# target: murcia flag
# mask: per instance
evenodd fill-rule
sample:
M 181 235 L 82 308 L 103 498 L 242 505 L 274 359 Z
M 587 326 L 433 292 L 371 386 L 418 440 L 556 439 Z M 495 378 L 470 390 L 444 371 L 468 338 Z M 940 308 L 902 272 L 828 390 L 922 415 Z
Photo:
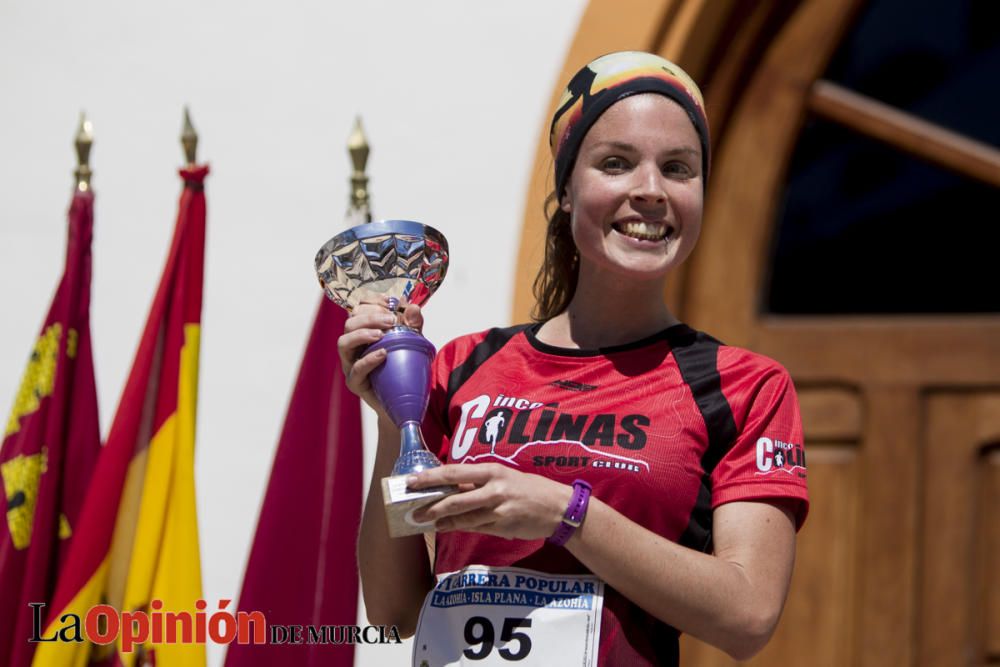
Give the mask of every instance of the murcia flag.
M 32 603 L 48 604 L 55 586 L 56 573 L 78 526 L 78 518 L 86 487 L 100 449 L 98 412 L 91 349 L 89 317 L 94 194 L 89 190 L 76 189 L 70 208 L 67 251 L 64 271 L 39 336 L 32 351 L 11 412 L 5 424 L 0 452 L 0 605 L 0 666 L 19 667 L 29 666 L 36 645 L 28 641 L 32 634 Z
M 180 171 L 184 183 L 174 235 L 165 266 L 127 384 L 91 481 L 67 562 L 62 569 L 49 614 L 45 637 L 57 635 L 64 614 L 84 616 L 93 605 L 107 604 L 122 612 L 149 612 L 152 601 L 162 601 L 162 612 L 197 614 L 195 604 L 202 596 L 193 466 L 205 230 L 205 202 L 202 185 L 209 168 L 202 166 L 191 166 Z M 106 645 L 67 641 L 44 641 L 38 647 L 33 665 L 67 667 L 91 663 L 196 667 L 205 663 L 204 643 L 151 644 L 148 640 L 127 652 L 120 635 L 116 642 Z

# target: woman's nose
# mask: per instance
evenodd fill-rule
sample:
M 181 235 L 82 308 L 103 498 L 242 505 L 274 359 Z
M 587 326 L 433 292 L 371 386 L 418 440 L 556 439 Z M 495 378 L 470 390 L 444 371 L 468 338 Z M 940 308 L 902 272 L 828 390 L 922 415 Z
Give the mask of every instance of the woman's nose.
M 649 166 L 642 166 L 634 172 L 636 178 L 631 195 L 632 199 L 639 203 L 650 205 L 662 205 L 666 203 L 667 197 L 662 181 L 662 175 L 657 167 Z

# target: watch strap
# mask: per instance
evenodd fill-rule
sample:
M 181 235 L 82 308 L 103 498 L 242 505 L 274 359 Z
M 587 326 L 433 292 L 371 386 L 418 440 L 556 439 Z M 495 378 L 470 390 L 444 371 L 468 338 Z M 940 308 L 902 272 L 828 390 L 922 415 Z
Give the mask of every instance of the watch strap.
M 574 491 L 562 520 L 554 532 L 546 541 L 557 546 L 563 546 L 582 523 L 585 517 L 592 491 L 591 485 L 584 480 L 578 479 L 572 483 Z

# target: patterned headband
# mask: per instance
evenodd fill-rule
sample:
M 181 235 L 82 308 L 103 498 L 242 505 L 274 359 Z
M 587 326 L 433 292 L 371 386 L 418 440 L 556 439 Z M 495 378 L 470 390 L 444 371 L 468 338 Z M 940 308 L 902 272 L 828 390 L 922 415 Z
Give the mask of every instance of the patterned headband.
M 611 105 L 631 95 L 645 93 L 659 93 L 675 101 L 686 111 L 698 134 L 702 150 L 703 182 L 707 182 L 709 163 L 709 133 L 702 95 L 696 84 L 680 67 L 657 55 L 634 51 L 624 51 L 604 55 L 591 62 L 574 75 L 561 99 L 552 121 L 550 131 L 550 145 L 555 163 L 555 179 L 557 196 L 562 194 L 583 139 L 589 129 Z

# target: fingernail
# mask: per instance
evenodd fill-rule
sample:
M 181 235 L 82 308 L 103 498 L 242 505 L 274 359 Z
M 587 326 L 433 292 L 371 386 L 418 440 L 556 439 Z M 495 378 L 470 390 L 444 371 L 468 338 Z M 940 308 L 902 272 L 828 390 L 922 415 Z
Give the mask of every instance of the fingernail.
M 386 324 L 391 326 L 396 324 L 396 316 L 391 314 L 383 317 L 383 322 Z
M 407 485 L 412 485 L 417 483 L 418 479 L 418 477 L 414 475 L 412 475 L 408 477 L 406 481 Z

